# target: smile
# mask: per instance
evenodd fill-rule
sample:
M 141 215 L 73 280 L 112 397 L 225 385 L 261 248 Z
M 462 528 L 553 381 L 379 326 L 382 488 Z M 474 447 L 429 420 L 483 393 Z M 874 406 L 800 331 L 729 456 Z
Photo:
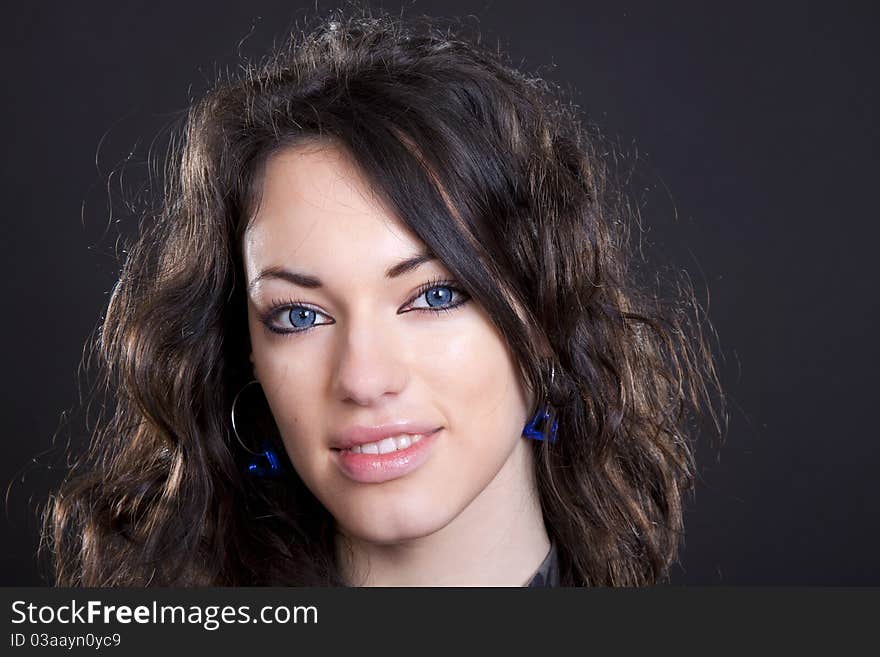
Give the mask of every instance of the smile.
M 385 454 L 406 449 L 423 438 L 423 434 L 414 435 L 404 434 L 397 436 L 391 436 L 379 441 L 367 443 L 355 446 L 347 450 L 340 450 L 354 453 L 377 454 Z
M 345 476 L 353 481 L 361 483 L 379 483 L 400 478 L 416 470 L 428 460 L 443 431 L 439 429 L 430 433 L 419 435 L 407 435 L 390 436 L 376 442 L 366 443 L 347 449 L 332 449 L 334 461 Z

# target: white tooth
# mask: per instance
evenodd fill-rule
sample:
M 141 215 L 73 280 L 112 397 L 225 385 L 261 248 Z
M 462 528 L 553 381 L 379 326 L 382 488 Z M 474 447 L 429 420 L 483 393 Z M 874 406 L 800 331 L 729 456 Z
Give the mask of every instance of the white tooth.
M 382 440 L 378 443 L 378 451 L 380 454 L 384 454 L 392 452 L 397 450 L 397 446 L 393 437 L 389 437 Z
M 398 436 L 391 436 L 377 442 L 367 443 L 349 449 L 355 453 L 380 454 L 384 454 L 399 450 L 406 449 L 423 438 L 423 435 L 416 435 L 402 434 Z

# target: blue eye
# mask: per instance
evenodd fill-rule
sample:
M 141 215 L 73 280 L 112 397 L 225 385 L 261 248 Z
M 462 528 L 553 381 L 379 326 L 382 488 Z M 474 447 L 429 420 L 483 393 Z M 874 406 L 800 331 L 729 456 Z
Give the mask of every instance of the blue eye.
M 317 313 L 311 309 L 303 307 L 294 307 L 287 312 L 287 317 L 294 328 L 301 329 L 307 328 L 313 324 Z
M 435 307 L 433 301 L 437 301 L 437 305 L 442 305 L 449 302 L 453 295 L 451 288 L 444 286 L 439 286 L 426 293 L 426 297 L 430 306 Z
M 261 318 L 266 327 L 273 332 L 283 335 L 306 332 L 318 326 L 336 323 L 332 321 L 316 323 L 317 317 L 327 315 L 292 300 L 273 300 L 269 311 L 264 314 Z M 434 280 L 421 286 L 414 297 L 414 301 L 424 298 L 429 306 L 411 306 L 415 310 L 426 312 L 448 312 L 464 304 L 470 297 L 462 290 L 448 282 Z M 286 320 L 280 325 L 275 323 L 281 319 Z
M 417 299 L 424 299 L 428 302 L 428 307 L 415 307 L 419 310 L 434 310 L 438 311 L 449 310 L 462 304 L 466 299 L 466 294 L 458 288 L 446 283 L 432 283 L 427 284 L 420 289 Z M 456 303 L 449 305 L 455 297 L 461 299 Z
M 332 322 L 315 323 L 318 316 L 326 316 L 322 313 L 308 307 L 300 305 L 293 301 L 272 300 L 271 309 L 262 318 L 263 323 L 272 331 L 280 334 L 301 333 L 324 324 L 332 324 Z M 283 320 L 280 326 L 272 319 Z

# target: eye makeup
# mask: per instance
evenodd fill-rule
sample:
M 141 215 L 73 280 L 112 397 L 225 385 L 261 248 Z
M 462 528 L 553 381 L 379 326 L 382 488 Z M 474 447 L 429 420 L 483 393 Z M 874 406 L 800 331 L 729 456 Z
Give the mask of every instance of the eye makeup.
M 304 328 L 280 328 L 272 321 L 284 312 L 289 312 L 296 309 L 311 311 L 317 315 L 326 316 L 321 312 L 311 307 L 301 300 L 289 299 L 272 299 L 268 310 L 260 314 L 260 321 L 273 333 L 284 335 L 304 333 L 319 326 L 333 324 L 334 321 L 313 324 Z M 437 307 L 422 307 L 412 308 L 412 311 L 429 312 L 435 313 L 451 311 L 465 304 L 471 297 L 453 281 L 438 277 L 421 284 L 416 292 L 406 305 L 408 306 L 430 291 L 440 288 L 446 288 L 452 291 L 454 301 L 448 305 Z

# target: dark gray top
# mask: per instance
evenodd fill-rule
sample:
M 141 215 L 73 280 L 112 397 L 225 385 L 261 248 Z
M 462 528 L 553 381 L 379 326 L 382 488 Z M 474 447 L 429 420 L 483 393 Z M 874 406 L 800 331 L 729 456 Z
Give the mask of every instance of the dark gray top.
M 549 552 L 532 577 L 527 586 L 530 587 L 559 587 L 559 575 L 558 556 L 555 543 L 551 543 Z

